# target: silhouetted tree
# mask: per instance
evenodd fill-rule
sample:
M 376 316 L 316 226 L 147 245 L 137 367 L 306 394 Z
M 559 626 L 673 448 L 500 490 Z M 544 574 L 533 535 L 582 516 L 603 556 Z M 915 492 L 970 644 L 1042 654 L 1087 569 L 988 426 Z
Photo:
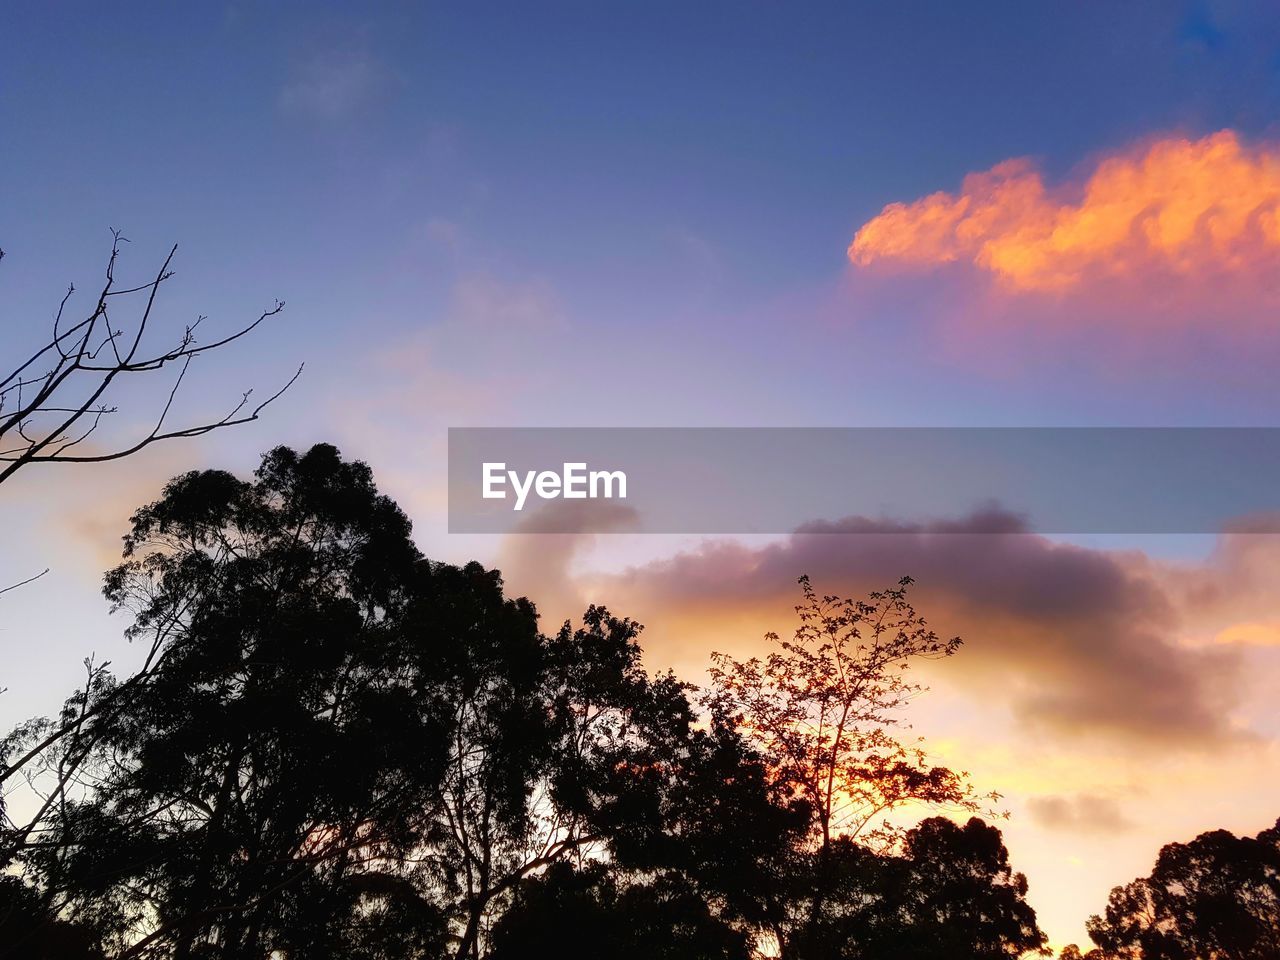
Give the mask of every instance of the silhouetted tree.
M 876 853 L 843 836 L 834 842 L 822 880 L 830 887 L 818 913 L 807 918 L 788 945 L 788 955 L 805 960 L 873 960 L 890 956 L 902 960 L 1010 960 L 1041 949 L 1046 940 L 1026 899 L 1026 878 L 1012 871 L 999 830 L 973 817 L 963 827 L 943 818 L 929 818 L 905 834 L 900 852 Z
M 908 680 L 908 669 L 916 661 L 949 657 L 961 647 L 960 639 L 941 640 L 907 598 L 910 577 L 861 601 L 817 595 L 807 577 L 800 578 L 804 601 L 796 608 L 801 622 L 792 641 L 768 634 L 775 648 L 766 658 L 741 661 L 723 654 L 714 654 L 710 706 L 737 721 L 740 730 L 770 758 L 776 781 L 812 812 L 812 829 L 792 859 L 792 880 L 787 891 L 785 917 L 772 932 L 784 957 L 792 955 L 792 942 L 813 941 L 807 931 L 821 927 L 831 898 L 839 896 L 839 875 L 848 865 L 836 862 L 836 841 L 868 843 L 877 850 L 891 850 L 903 837 L 900 829 L 882 817 L 905 804 L 922 802 L 974 813 L 981 805 L 962 774 L 932 763 L 919 742 L 905 742 L 900 735 L 902 709 L 922 688 Z
M 685 686 L 669 674 L 650 678 L 641 667 L 637 625 L 593 606 L 580 626 L 543 637 L 531 603 L 504 599 L 499 575 L 473 564 L 462 569 L 426 562 L 412 545 L 407 519 L 373 487 L 368 469 L 320 445 L 303 456 L 281 447 L 268 455 L 251 483 L 217 470 L 187 474 L 169 483 L 161 499 L 135 513 L 123 564 L 107 575 L 106 596 L 135 617 L 129 635 L 150 645 L 144 671 L 119 683 L 98 670 L 57 721 L 25 727 L 10 741 L 20 749 L 50 726 L 76 727 L 46 758 L 75 746 L 79 775 L 44 806 L 12 852 L 40 886 L 54 913 L 93 927 L 116 956 L 237 957 L 268 947 L 284 956 L 379 956 L 482 955 L 491 926 L 525 879 L 568 857 L 608 856 L 618 870 L 696 894 L 711 912 L 743 928 L 763 913 L 773 855 L 790 847 L 784 835 L 806 821 L 779 799 L 762 759 L 723 721 L 699 729 Z M 746 845 L 738 828 L 757 831 Z
M 696 889 L 671 874 L 650 882 L 621 884 L 607 866 L 595 863 L 578 870 L 561 862 L 539 875 L 523 880 L 512 906 L 495 924 L 491 960 L 600 960 L 749 960 L 752 954 L 749 936 L 714 915 Z
M 62 920 L 53 914 L 41 893 L 17 877 L 0 875 L 0 958 L 7 960 L 101 960 L 104 956 L 97 946 L 95 931 L 82 928 Z
M 255 420 L 298 379 L 302 366 L 277 392 L 257 403 L 252 403 L 252 389 L 243 392 L 236 403 L 217 416 L 179 425 L 169 422 L 191 362 L 242 339 L 284 308 L 279 301 L 246 325 L 203 343 L 196 336 L 204 316 L 186 324 L 161 347 L 151 342 L 157 323 L 153 316 L 161 286 L 173 276 L 171 266 L 178 247 L 174 246 L 153 278 L 141 284 L 120 288 L 115 274 L 124 238 L 115 230 L 103 281 L 88 313 L 78 320 L 66 317 L 76 288 L 70 287 L 58 305 L 48 337 L 0 376 L 0 484 L 28 465 L 39 463 L 95 463 L 125 458 L 159 441 L 197 436 Z M 78 750 L 66 745 L 56 762 L 44 756 L 45 751 L 81 730 L 83 720 L 97 708 L 90 680 L 85 699 L 69 724 L 34 725 L 0 747 L 0 789 L 13 777 L 29 775 L 28 764 L 56 765 L 64 777 L 75 771 L 66 760 Z M 147 374 L 168 369 L 175 373 L 162 392 L 149 428 L 129 436 L 105 438 L 98 431 L 119 410 L 115 400 L 122 388 Z M 0 596 L 44 575 L 47 569 L 16 583 L 0 585 Z M 0 869 L 14 840 L 12 831 L 8 837 L 0 836 Z M 126 322 L 121 315 L 132 302 L 135 316 Z
M 720 684 L 699 717 L 685 682 L 643 669 L 638 624 L 597 607 L 546 636 L 528 599 L 507 599 L 497 571 L 428 562 L 413 545 L 407 518 L 375 488 L 368 468 L 321 444 L 302 454 L 278 447 L 247 482 L 222 471 L 193 472 L 172 480 L 160 499 L 134 513 L 122 564 L 106 575 L 106 597 L 134 615 L 128 636 L 147 645 L 142 670 L 119 681 L 95 663 L 58 718 L 24 725 L 0 745 L 45 792 L 32 821 L 6 832 L 6 866 L 18 875 L 0 888 L 15 944 L 58 943 L 123 960 L 369 960 L 549 956 L 743 958 L 773 936 L 787 958 L 1005 958 L 1043 942 L 995 828 L 935 819 L 889 837 L 869 817 L 911 799 L 975 807 L 964 780 L 893 739 L 887 728 L 913 689 L 898 674 L 910 658 L 947 655 L 957 642 L 939 642 L 905 600 L 905 583 L 860 605 L 813 597 L 798 640 L 762 666 L 720 660 Z M 852 790 L 863 807 L 846 817 L 840 799 Z
M 1105 960 L 1273 960 L 1280 955 L 1280 820 L 1277 824 L 1253 837 L 1237 837 L 1224 829 L 1203 833 L 1189 843 L 1172 843 L 1162 848 L 1151 876 L 1112 890 L 1105 915 L 1092 917 L 1087 928 Z
M 83 736 L 86 713 L 98 700 L 111 679 L 104 670 L 87 663 L 89 678 L 86 688 L 68 701 L 58 719 L 39 718 L 22 724 L 0 740 L 0 771 L 13 754 L 23 754 L 13 771 L 22 775 L 36 802 L 36 810 L 19 822 L 14 820 L 6 806 L 5 790 L 0 789 L 0 871 L 12 869 L 20 855 L 34 843 L 48 842 L 44 832 L 50 816 L 67 800 L 67 792 L 80 774 L 80 765 L 87 756 L 89 739 Z M 62 920 L 50 891 L 32 886 L 24 876 L 0 876 L 0 957 L 67 958 L 71 960 L 102 956 L 96 947 L 98 931 Z M 0 777 L 0 788 L 10 777 Z
M 1102 951 L 1095 948 L 1083 953 L 1077 944 L 1070 944 L 1062 949 L 1057 960 L 1105 960 Z
M 895 887 L 896 915 L 901 922 L 897 943 L 887 954 L 907 960 L 993 960 L 1019 957 L 1043 947 L 1046 938 L 1038 927 L 1035 913 L 1026 901 L 1027 883 L 1023 875 L 1013 871 L 999 830 L 977 818 L 970 818 L 962 827 L 944 818 L 929 818 L 907 833 L 900 862 L 904 877 Z
M 479 956 L 486 950 L 486 932 L 507 908 L 522 881 L 565 859 L 607 858 L 615 870 L 694 892 L 723 921 L 746 922 L 761 915 L 774 854 L 786 849 L 785 833 L 800 821 L 791 809 L 779 805 L 760 758 L 723 722 L 700 731 L 685 686 L 669 674 L 650 677 L 641 667 L 637 624 L 592 606 L 577 629 L 566 624 L 552 638 L 530 635 L 528 642 L 472 649 L 459 674 L 450 681 L 453 736 L 440 797 L 432 812 L 436 842 L 415 854 L 436 866 L 458 939 L 455 956 Z M 744 830 L 762 827 L 744 844 Z
M 744 732 L 765 746 L 779 777 L 815 811 L 818 844 L 828 846 L 837 834 L 893 842 L 892 828 L 877 819 L 904 803 L 923 801 L 976 809 L 976 803 L 962 775 L 933 764 L 918 743 L 906 743 L 894 732 L 903 719 L 897 714 L 922 688 L 906 679 L 912 662 L 951 656 L 961 647 L 960 639 L 941 640 L 906 598 L 911 578 L 860 601 L 816 594 L 807 577 L 800 578 L 804 601 L 796 608 L 802 624 L 789 642 L 768 634 L 776 649 L 765 658 L 741 661 L 724 654 L 713 654 L 713 700 L 721 709 L 739 717 Z
M 621 799 L 608 809 L 611 860 L 615 869 L 648 879 L 663 873 L 680 872 L 717 911 L 717 915 L 758 930 L 772 930 L 785 915 L 784 891 L 790 879 L 795 852 L 806 836 L 812 816 L 804 802 L 788 796 L 772 776 L 768 760 L 746 741 L 725 717 L 711 713 L 704 729 L 691 729 L 642 768 L 617 768 L 610 775 L 617 781 L 608 794 Z
M 334 448 L 321 446 L 302 456 L 281 448 L 268 455 L 252 483 L 219 471 L 188 474 L 170 483 L 161 500 L 136 512 L 126 544 L 127 561 L 107 576 L 106 593 L 114 604 L 134 611 L 133 636 L 163 636 L 153 668 L 91 719 L 93 788 L 84 800 L 58 804 L 26 859 L 65 916 L 92 924 L 119 956 L 260 956 L 263 944 L 293 949 L 305 934 L 305 956 L 346 956 L 345 936 L 370 909 L 393 911 L 439 930 L 443 920 L 429 909 L 400 910 L 400 860 L 418 838 L 418 821 L 442 770 L 448 726 L 434 664 L 439 654 L 406 628 L 409 608 L 431 590 L 432 571 L 413 546 L 404 514 L 374 489 L 366 466 L 341 462 Z

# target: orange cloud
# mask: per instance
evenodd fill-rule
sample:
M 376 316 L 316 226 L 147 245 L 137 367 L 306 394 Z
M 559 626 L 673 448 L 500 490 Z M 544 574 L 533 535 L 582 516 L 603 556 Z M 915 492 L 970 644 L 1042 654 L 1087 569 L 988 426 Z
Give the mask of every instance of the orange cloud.
M 958 194 L 938 192 L 909 203 L 891 203 L 858 230 L 847 254 L 859 267 L 884 261 L 923 267 L 956 262 L 970 263 L 989 273 L 1005 288 L 1021 292 L 1067 291 L 1092 279 L 1249 273 L 1280 264 L 1280 144 L 1246 145 L 1229 129 L 1197 140 L 1172 137 L 1101 160 L 1080 187 L 1051 188 L 1028 160 L 1011 160 L 966 177 Z
M 1280 646 L 1280 625 L 1275 622 L 1245 622 L 1230 626 L 1217 634 L 1214 640 L 1219 644 L 1266 647 L 1271 646 Z

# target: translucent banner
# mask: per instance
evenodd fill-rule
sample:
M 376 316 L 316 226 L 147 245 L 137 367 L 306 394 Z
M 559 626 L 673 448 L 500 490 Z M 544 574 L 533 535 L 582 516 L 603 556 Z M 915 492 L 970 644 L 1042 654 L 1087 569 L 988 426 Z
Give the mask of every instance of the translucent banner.
M 1029 529 L 1044 533 L 1214 533 L 1226 529 L 1262 532 L 1280 531 L 1280 428 L 454 428 L 449 431 L 449 528 L 457 533 L 602 532 L 617 530 L 622 515 L 630 531 L 691 534 L 784 533 L 853 517 L 921 522 L 954 518 L 992 507 L 992 532 L 1004 532 L 1010 512 L 1024 516 Z

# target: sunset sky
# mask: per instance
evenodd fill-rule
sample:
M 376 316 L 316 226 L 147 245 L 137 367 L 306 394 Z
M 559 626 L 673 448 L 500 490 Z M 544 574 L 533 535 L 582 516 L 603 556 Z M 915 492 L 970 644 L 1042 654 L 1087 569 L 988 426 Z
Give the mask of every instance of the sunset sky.
M 446 532 L 445 431 L 449 426 L 1280 426 L 1280 20 L 1266 3 L 583 4 L 76 4 L 12 7 L 0 25 L 0 310 L 6 371 L 41 337 L 69 282 L 86 292 L 99 282 L 115 226 L 128 238 L 119 272 L 126 281 L 149 280 L 174 241 L 181 245 L 160 313 L 176 330 L 199 314 L 228 330 L 282 298 L 287 309 L 251 338 L 194 366 L 182 413 L 222 412 L 249 386 L 270 394 L 305 360 L 304 375 L 259 424 L 161 447 L 110 467 L 27 469 L 0 495 L 0 585 L 51 567 L 46 578 L 0 598 L 0 728 L 58 706 L 91 654 L 125 666 L 132 653 L 97 589 L 131 512 L 176 472 L 209 465 L 248 471 L 268 446 L 329 441 L 365 461 L 414 520 L 419 546 L 434 559 L 494 563 L 555 622 L 594 600 L 645 622 L 646 663 L 700 680 L 710 650 L 760 651 L 764 631 L 794 628 L 795 577 L 807 572 L 821 591 L 855 595 L 911 574 L 932 625 L 967 641 L 958 658 L 932 667 L 913 722 L 936 753 L 1007 799 L 1006 842 L 1052 943 L 1085 942 L 1084 923 L 1114 886 L 1148 872 L 1160 845 L 1218 826 L 1254 834 L 1280 816 L 1280 535 L 1044 537 L 963 533 L 979 519 L 963 513 L 941 534 L 923 517 L 896 517 L 898 532 L 714 539 L 630 534 L 451 536 Z M 151 415 L 145 390 L 122 399 L 121 436 Z

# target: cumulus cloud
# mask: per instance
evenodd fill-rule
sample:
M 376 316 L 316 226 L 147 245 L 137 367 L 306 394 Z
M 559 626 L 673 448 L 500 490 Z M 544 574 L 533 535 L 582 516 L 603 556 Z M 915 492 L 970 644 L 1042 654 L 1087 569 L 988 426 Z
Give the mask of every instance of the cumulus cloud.
M 1251 276 L 1264 283 L 1263 273 L 1280 265 L 1280 144 L 1245 144 L 1233 131 L 1226 130 L 1198 139 L 1168 137 L 1101 159 L 1081 183 L 1048 184 L 1030 160 L 1014 159 L 966 177 L 958 193 L 937 192 L 909 203 L 891 203 L 857 231 L 847 255 L 859 267 L 886 262 L 925 268 L 950 263 L 967 263 L 990 275 L 1006 290 L 1037 293 L 1070 291 L 1097 280 L 1203 277 L 1207 275 Z
M 1250 739 L 1234 713 L 1240 682 L 1240 651 L 1224 645 L 1183 643 L 1179 608 L 1156 567 L 1139 554 L 1119 554 L 1062 544 L 1027 532 L 1018 517 L 985 513 L 947 524 L 892 524 L 860 518 L 808 528 L 774 543 L 754 547 L 722 539 L 621 573 L 595 578 L 592 595 L 655 624 L 646 647 L 657 662 L 693 663 L 715 647 L 740 653 L 753 642 L 747 629 L 787 631 L 797 575 L 808 572 L 820 591 L 858 596 L 906 574 L 916 577 L 918 604 L 941 634 L 963 636 L 965 649 L 938 674 L 986 703 L 1005 703 L 1023 729 L 1070 737 L 1203 750 Z M 998 518 L 1007 533 L 989 533 Z

